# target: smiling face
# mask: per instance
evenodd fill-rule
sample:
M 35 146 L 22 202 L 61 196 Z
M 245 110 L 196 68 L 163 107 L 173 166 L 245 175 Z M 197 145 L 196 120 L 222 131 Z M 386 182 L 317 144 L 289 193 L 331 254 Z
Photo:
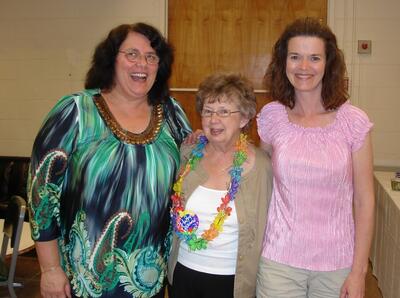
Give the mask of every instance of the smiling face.
M 235 100 L 227 100 L 224 97 L 220 100 L 216 100 L 211 103 L 207 98 L 204 103 L 203 110 L 213 111 L 213 112 L 225 110 L 232 112 L 228 117 L 222 117 L 214 113 L 209 117 L 201 117 L 203 131 L 210 143 L 227 149 L 234 146 L 241 132 L 241 129 L 247 124 L 249 120 L 242 116 L 239 110 L 238 106 Z
M 324 75 L 326 62 L 325 48 L 324 41 L 318 37 L 302 36 L 297 36 L 290 39 L 288 43 L 288 52 L 286 62 L 286 74 L 288 79 L 293 86 L 296 94 L 307 92 L 317 92 L 321 93 L 322 87 L 322 80 Z
M 150 42 L 144 35 L 134 32 L 130 32 L 124 41 L 121 45 L 119 50 L 125 52 L 134 50 L 141 54 L 138 60 L 134 62 L 129 61 L 124 53 L 119 52 L 116 59 L 115 70 L 115 89 L 129 99 L 140 100 L 147 100 L 147 94 L 152 87 L 155 81 L 158 69 L 158 64 L 149 64 L 147 63 L 144 55 L 149 54 L 156 54 L 155 50 L 151 47 Z

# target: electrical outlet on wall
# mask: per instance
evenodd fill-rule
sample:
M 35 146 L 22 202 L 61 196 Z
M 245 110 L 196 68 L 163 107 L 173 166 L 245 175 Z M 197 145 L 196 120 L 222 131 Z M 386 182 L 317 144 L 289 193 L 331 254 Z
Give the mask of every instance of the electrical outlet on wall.
M 358 40 L 358 53 L 361 54 L 371 54 L 371 40 Z

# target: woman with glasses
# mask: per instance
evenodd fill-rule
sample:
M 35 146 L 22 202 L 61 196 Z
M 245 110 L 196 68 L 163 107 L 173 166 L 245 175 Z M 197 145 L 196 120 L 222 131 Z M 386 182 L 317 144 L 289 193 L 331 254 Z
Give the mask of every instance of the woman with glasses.
M 274 46 L 271 62 L 266 73 L 267 87 L 274 101 L 263 107 L 257 119 L 258 131 L 264 148 L 271 156 L 274 174 L 274 187 L 270 205 L 261 261 L 257 297 L 324 297 L 359 298 L 364 297 L 364 288 L 374 221 L 374 203 L 372 153 L 370 135 L 372 124 L 365 113 L 348 102 L 345 77 L 345 64 L 342 52 L 338 48 L 335 36 L 329 28 L 313 18 L 302 18 L 288 25 Z
M 181 149 L 182 166 L 173 189 L 171 215 L 174 236 L 172 246 L 172 250 L 168 264 L 168 278 L 171 285 L 170 298 L 216 297 L 220 298 L 237 297 L 243 298 L 255 296 L 256 276 L 266 219 L 267 207 L 271 192 L 271 170 L 270 161 L 264 153 L 249 143 L 245 132 L 256 112 L 256 100 L 251 84 L 243 77 L 233 74 L 221 74 L 208 77 L 200 85 L 196 98 L 196 109 L 200 114 L 204 134 L 196 144 L 190 146 L 184 145 Z
M 41 281 L 41 293 L 45 297 L 164 297 L 164 283 L 166 275 L 166 265 L 170 244 L 167 238 L 169 227 L 169 195 L 180 163 L 179 148 L 183 139 L 191 130 L 186 117 L 178 103 L 169 96 L 168 85 L 173 57 L 171 47 L 154 27 L 141 23 L 130 25 L 121 25 L 113 29 L 97 47 L 94 53 L 91 67 L 87 74 L 84 90 L 61 98 L 45 119 L 34 143 L 29 184 L 29 202 L 32 231 L 42 272 Z

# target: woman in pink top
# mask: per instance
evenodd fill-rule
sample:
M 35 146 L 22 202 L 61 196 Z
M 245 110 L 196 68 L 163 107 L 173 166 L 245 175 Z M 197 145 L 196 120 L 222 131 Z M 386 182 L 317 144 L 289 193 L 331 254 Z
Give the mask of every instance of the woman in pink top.
M 266 74 L 267 87 L 274 101 L 264 106 L 257 118 L 258 130 L 263 148 L 271 155 L 274 175 L 272 196 L 263 246 L 262 259 L 258 276 L 257 297 L 364 297 L 365 277 L 367 270 L 374 218 L 373 168 L 370 135 L 372 124 L 365 113 L 348 102 L 345 78 L 345 65 L 342 52 L 338 48 L 335 36 L 328 27 L 311 18 L 303 18 L 289 25 L 275 44 L 271 61 Z

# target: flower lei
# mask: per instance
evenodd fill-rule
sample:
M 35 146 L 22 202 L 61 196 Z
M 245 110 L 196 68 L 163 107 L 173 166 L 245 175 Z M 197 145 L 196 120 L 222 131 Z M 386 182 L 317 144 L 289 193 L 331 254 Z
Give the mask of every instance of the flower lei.
M 230 186 L 226 195 L 221 199 L 221 203 L 217 208 L 218 213 L 208 229 L 204 231 L 200 238 L 196 233 L 199 224 L 199 220 L 197 215 L 190 211 L 184 209 L 183 203 L 184 199 L 182 192 L 182 184 L 185 177 L 190 171 L 195 169 L 204 154 L 203 151 L 208 141 L 205 136 L 200 136 L 199 141 L 196 146 L 192 151 L 190 157 L 185 166 L 179 175 L 173 187 L 174 193 L 171 197 L 172 202 L 171 215 L 173 228 L 178 237 L 182 240 L 186 242 L 190 250 L 195 250 L 206 249 L 209 242 L 216 238 L 223 229 L 223 225 L 226 218 L 231 214 L 232 208 L 228 206 L 229 202 L 234 200 L 240 184 L 241 176 L 243 170 L 242 166 L 247 158 L 247 136 L 241 133 L 239 139 L 236 144 L 236 149 L 233 160 L 233 166 L 229 172 L 231 177 Z

